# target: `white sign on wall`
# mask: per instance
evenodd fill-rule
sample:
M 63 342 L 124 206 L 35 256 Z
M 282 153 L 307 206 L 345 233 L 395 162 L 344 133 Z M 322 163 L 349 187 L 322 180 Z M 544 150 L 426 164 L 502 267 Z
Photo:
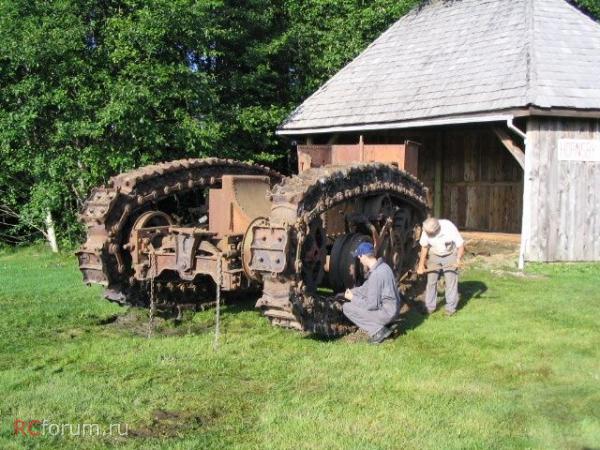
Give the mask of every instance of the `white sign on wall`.
M 600 162 L 600 140 L 594 139 L 559 139 L 558 146 L 558 159 L 562 161 L 585 161 Z

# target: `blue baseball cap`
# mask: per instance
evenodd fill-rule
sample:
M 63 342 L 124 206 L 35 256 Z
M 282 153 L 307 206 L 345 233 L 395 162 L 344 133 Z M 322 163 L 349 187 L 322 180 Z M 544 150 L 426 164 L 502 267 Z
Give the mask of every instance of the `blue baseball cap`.
M 368 254 L 374 254 L 375 252 L 373 244 L 369 242 L 363 242 L 358 245 L 358 247 L 352 253 L 353 256 L 356 257 L 362 256 Z

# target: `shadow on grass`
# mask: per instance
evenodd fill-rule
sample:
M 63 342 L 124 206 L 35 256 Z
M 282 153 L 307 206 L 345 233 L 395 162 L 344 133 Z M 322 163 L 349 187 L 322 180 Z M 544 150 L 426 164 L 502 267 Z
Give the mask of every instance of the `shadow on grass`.
M 96 320 L 94 324 L 109 330 L 147 337 L 151 334 L 159 336 L 185 335 L 192 334 L 200 335 L 210 332 L 214 329 L 213 319 L 207 316 L 199 322 L 192 319 L 194 314 L 211 310 L 213 314 L 217 312 L 214 305 L 200 305 L 184 306 L 180 310 L 171 307 L 157 310 L 151 322 L 150 319 L 150 308 L 140 306 L 126 307 L 119 313 Z M 221 315 L 234 315 L 249 311 L 256 311 L 255 306 L 258 294 L 252 292 L 245 295 L 223 295 L 221 309 Z
M 234 295 L 230 294 L 225 297 L 224 302 L 226 305 L 227 313 L 235 314 L 250 311 L 258 311 L 255 306 L 257 301 L 261 294 L 257 292 L 254 292 L 243 295 L 241 294 L 236 294 Z
M 394 332 L 394 338 L 398 337 L 421 326 L 428 318 L 423 303 L 419 301 L 407 300 L 408 310 L 402 313 L 398 319 L 390 325 Z M 97 325 L 112 326 L 118 328 L 127 328 L 135 334 L 147 334 L 147 315 L 142 313 L 143 309 L 136 309 L 125 315 L 114 315 L 99 321 Z M 213 325 L 201 324 L 191 324 L 187 319 L 176 320 L 174 314 L 164 313 L 157 315 L 165 321 L 166 328 L 158 326 L 158 334 L 177 334 L 184 331 L 188 333 L 193 332 L 200 334 L 209 331 Z M 229 295 L 224 298 L 225 308 L 225 313 L 233 315 L 250 311 L 256 311 L 255 304 L 259 294 L 254 292 L 243 295 Z M 463 309 L 473 299 L 480 298 L 487 290 L 487 285 L 479 281 L 466 281 L 459 283 L 460 299 L 458 309 Z M 338 340 L 348 335 L 331 336 L 312 334 L 305 334 L 305 339 L 321 342 L 329 342 Z M 446 301 L 442 300 L 438 305 L 438 309 L 442 308 Z M 358 337 L 354 339 L 345 339 L 349 341 L 359 341 L 364 340 Z
M 407 333 L 409 331 L 417 328 L 423 324 L 427 320 L 428 316 L 425 312 L 425 308 L 417 306 L 417 302 L 413 302 L 410 308 L 407 313 L 401 315 L 398 321 L 397 331 L 394 336 L 397 337 Z
M 487 285 L 480 281 L 467 281 L 463 282 L 459 282 L 459 292 L 460 298 L 459 303 L 457 309 L 459 310 L 464 308 L 472 299 L 476 299 L 481 297 L 487 290 Z
M 469 302 L 473 299 L 480 298 L 487 290 L 487 285 L 480 281 L 467 281 L 463 282 L 459 282 L 458 290 L 459 292 L 459 302 L 456 310 L 461 310 L 466 307 Z M 438 310 L 444 307 L 446 303 L 445 298 L 438 302 L 437 310 Z
M 405 314 L 400 317 L 397 335 L 401 335 L 422 325 L 429 317 L 422 302 L 414 301 L 410 302 L 410 310 Z M 465 281 L 460 283 L 458 288 L 460 297 L 457 310 L 463 310 L 471 300 L 479 298 L 487 291 L 487 285 L 480 281 Z M 442 308 L 445 304 L 445 299 L 438 303 L 438 310 Z
M 319 342 L 325 342 L 323 343 L 336 341 L 345 337 L 347 335 L 338 335 L 334 336 L 320 335 L 311 333 L 304 335 L 304 339 L 307 339 Z
M 404 304 L 399 317 L 394 321 L 387 325 L 392 331 L 392 337 L 389 339 L 392 340 L 399 336 L 404 334 L 409 330 L 416 328 L 422 324 L 426 319 L 427 315 L 423 314 L 424 309 L 422 303 L 411 299 L 407 299 Z M 347 342 L 353 343 L 367 341 L 368 337 L 364 333 L 357 329 L 356 332 L 343 335 L 330 336 L 313 334 L 307 334 L 304 338 L 321 342 L 330 342 L 342 339 Z
M 396 338 L 406 333 L 419 327 L 427 320 L 429 316 L 426 312 L 423 302 L 408 299 L 406 303 L 408 306 L 408 310 L 402 313 L 398 319 L 388 326 L 393 329 L 393 338 Z M 457 310 L 464 309 L 471 300 L 479 298 L 487 291 L 487 285 L 480 281 L 465 281 L 459 283 L 459 290 L 460 298 Z M 344 336 L 323 336 L 310 334 L 305 337 L 309 339 L 324 342 L 329 342 L 337 340 Z M 442 308 L 446 300 L 442 300 L 438 305 L 438 310 Z

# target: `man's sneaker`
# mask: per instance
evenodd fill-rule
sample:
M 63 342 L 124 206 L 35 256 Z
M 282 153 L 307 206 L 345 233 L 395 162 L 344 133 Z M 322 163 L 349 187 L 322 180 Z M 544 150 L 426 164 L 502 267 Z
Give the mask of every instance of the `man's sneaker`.
M 374 344 L 378 344 L 385 340 L 387 338 L 392 334 L 392 330 L 384 326 L 374 335 L 373 335 L 369 341 L 369 343 Z

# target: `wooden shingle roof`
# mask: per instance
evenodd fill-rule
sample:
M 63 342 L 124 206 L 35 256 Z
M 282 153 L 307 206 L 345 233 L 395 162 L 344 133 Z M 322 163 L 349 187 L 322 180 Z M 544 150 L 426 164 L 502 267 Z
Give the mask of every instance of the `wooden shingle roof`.
M 564 0 L 431 0 L 400 19 L 356 58 L 334 76 L 295 110 L 280 127 L 279 134 L 299 134 L 326 129 L 334 130 L 365 125 L 386 124 L 505 111 L 517 108 L 563 108 L 579 110 L 600 110 L 600 25 Z

